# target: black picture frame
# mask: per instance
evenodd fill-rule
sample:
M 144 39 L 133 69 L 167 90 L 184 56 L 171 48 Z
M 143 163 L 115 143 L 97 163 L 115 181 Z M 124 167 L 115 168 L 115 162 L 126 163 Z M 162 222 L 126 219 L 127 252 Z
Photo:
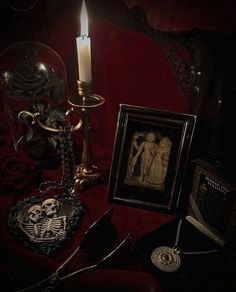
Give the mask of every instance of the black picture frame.
M 108 186 L 108 201 L 123 204 L 131 206 L 160 211 L 166 213 L 174 214 L 177 207 L 189 154 L 191 144 L 197 117 L 194 115 L 164 111 L 136 106 L 121 104 L 118 118 L 112 163 Z

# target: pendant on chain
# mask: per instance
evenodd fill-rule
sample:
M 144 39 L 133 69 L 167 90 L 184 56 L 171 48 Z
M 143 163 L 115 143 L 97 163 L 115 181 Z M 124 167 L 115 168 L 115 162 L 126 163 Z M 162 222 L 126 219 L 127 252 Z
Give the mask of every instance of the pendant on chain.
M 46 255 L 50 255 L 60 248 L 67 242 L 70 235 L 75 231 L 82 216 L 83 208 L 79 199 L 71 196 L 56 196 L 46 199 L 33 197 L 18 202 L 11 210 L 9 215 L 8 224 L 10 230 L 13 235 L 22 245 L 35 251 Z
M 79 197 L 72 196 L 71 192 L 73 184 L 73 179 L 75 167 L 75 160 L 74 147 L 70 128 L 63 128 L 59 134 L 60 153 L 62 161 L 62 173 L 60 182 L 52 181 L 43 181 L 39 187 L 39 193 L 43 196 L 37 197 L 39 198 L 33 197 L 18 202 L 10 211 L 8 225 L 11 232 L 24 246 L 44 254 L 50 255 L 60 247 L 67 241 L 70 234 L 74 231 L 78 224 L 83 212 L 83 207 Z M 58 196 L 52 196 L 48 197 L 48 194 L 52 190 L 61 190 L 62 194 Z M 46 199 L 44 195 L 47 195 Z
M 162 246 L 157 248 L 152 252 L 151 256 L 151 260 L 154 265 L 160 270 L 166 272 L 173 272 L 177 271 L 180 267 L 181 263 L 181 259 L 180 258 L 178 249 L 165 246 Z

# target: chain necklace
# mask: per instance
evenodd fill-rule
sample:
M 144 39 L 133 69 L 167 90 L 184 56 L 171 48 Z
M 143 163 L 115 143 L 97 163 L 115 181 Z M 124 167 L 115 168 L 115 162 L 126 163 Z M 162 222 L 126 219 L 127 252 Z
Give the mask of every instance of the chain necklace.
M 75 160 L 74 143 L 73 141 L 71 127 L 67 127 L 62 129 L 59 134 L 59 149 L 62 166 L 62 170 L 61 179 L 58 183 L 58 181 L 46 181 L 41 183 L 39 187 L 39 192 L 44 195 L 45 194 L 50 190 L 53 189 L 63 189 L 63 191 L 67 194 L 69 194 L 73 185 L 74 181 L 75 165 Z
M 179 222 L 177 229 L 176 235 L 175 242 L 173 247 L 163 246 L 158 247 L 154 249 L 151 255 L 151 260 L 154 265 L 160 270 L 164 272 L 175 272 L 180 268 L 181 264 L 181 259 L 180 254 L 187 255 L 192 255 L 207 254 L 214 253 L 218 252 L 218 249 L 215 249 L 203 251 L 192 251 L 186 252 L 181 250 L 178 245 L 179 243 L 181 224 L 182 226 L 182 218 Z
M 58 181 L 46 181 L 41 183 L 38 189 L 41 194 L 44 195 L 52 189 L 63 189 L 63 195 L 55 196 L 44 199 L 43 196 L 39 198 L 33 197 L 20 201 L 11 209 L 8 222 L 10 230 L 17 239 L 21 241 L 23 245 L 43 254 L 49 255 L 60 247 L 64 242 L 68 240 L 68 236 L 72 233 L 77 226 L 80 219 L 83 213 L 83 207 L 79 198 L 79 196 L 71 196 L 74 181 L 75 165 L 75 158 L 74 145 L 72 137 L 72 128 L 69 127 L 61 129 L 58 136 L 59 142 L 58 142 L 62 168 L 61 175 L 61 179 Z

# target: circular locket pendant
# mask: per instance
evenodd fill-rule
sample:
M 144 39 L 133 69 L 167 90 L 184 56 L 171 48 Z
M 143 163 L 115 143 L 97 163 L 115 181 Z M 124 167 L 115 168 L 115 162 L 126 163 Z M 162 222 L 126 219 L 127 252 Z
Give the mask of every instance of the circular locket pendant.
M 160 270 L 166 272 L 174 272 L 178 270 L 181 264 L 181 260 L 177 250 L 176 249 L 165 246 L 162 246 L 157 248 L 152 252 L 151 256 L 151 260 L 154 265 Z

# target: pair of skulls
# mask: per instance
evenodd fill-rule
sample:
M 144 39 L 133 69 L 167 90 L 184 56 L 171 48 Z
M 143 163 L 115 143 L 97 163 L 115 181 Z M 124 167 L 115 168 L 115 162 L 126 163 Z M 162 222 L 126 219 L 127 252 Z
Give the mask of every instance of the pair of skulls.
M 48 198 L 50 199 L 46 199 L 42 204 L 42 205 L 37 204 L 32 206 L 28 209 L 28 213 L 30 220 L 34 223 L 36 223 L 41 220 L 44 216 L 44 214 L 48 217 L 55 217 L 57 214 L 59 210 L 60 205 L 59 201 L 53 198 Z

